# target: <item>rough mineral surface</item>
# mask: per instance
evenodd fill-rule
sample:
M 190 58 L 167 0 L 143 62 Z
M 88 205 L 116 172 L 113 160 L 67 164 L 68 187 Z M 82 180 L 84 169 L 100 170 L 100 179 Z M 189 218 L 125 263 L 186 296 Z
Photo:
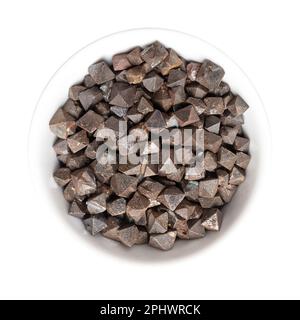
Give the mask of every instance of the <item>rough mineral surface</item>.
M 87 231 L 93 236 L 100 235 L 129 247 L 145 244 L 164 251 L 169 250 L 174 246 L 176 240 L 202 239 L 208 232 L 220 230 L 223 218 L 223 207 L 232 200 L 239 186 L 246 178 L 246 171 L 250 161 L 249 149 L 250 142 L 243 132 L 244 114 L 249 107 L 242 97 L 231 91 L 230 85 L 224 82 L 224 69 L 212 60 L 196 61 L 187 61 L 174 50 L 157 41 L 143 47 L 136 46 L 126 52 L 116 52 L 110 61 L 100 60 L 90 65 L 81 82 L 71 85 L 66 95 L 64 104 L 60 106 L 49 121 L 50 130 L 56 137 L 53 148 L 59 164 L 53 174 L 53 179 L 63 190 L 63 196 L 69 203 L 68 214 L 82 221 Z

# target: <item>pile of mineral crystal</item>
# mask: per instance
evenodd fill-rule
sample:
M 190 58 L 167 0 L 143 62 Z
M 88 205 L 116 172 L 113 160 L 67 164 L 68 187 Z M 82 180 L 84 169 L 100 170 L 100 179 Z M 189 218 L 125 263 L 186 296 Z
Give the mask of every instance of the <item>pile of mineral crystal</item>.
M 55 182 L 62 188 L 65 199 L 70 203 L 69 214 L 82 220 L 87 231 L 94 236 L 100 234 L 130 247 L 140 244 L 146 244 L 162 250 L 172 249 L 176 239 L 196 239 L 204 237 L 207 231 L 219 231 L 223 220 L 222 206 L 230 202 L 238 187 L 245 180 L 245 171 L 251 158 L 248 153 L 249 141 L 243 134 L 243 114 L 248 108 L 247 103 L 238 95 L 232 93 L 228 84 L 223 81 L 224 69 L 210 60 L 199 62 L 186 61 L 172 49 L 168 49 L 157 41 L 143 48 L 137 47 L 128 52 L 114 55 L 110 64 L 102 60 L 91 65 L 81 83 L 73 85 L 70 89 L 65 104 L 56 111 L 49 123 L 51 131 L 58 137 L 53 147 L 59 161 L 59 167 L 54 173 Z M 146 141 L 143 148 L 137 151 L 140 163 L 120 162 L 118 157 L 131 147 L 127 138 L 131 133 L 136 133 Z M 203 146 L 181 149 L 178 138 L 187 129 L 191 129 L 193 142 L 197 131 L 203 139 Z M 170 151 L 168 157 L 158 157 L 159 161 L 154 163 L 151 156 L 159 154 L 166 141 L 162 137 L 157 144 L 150 139 L 150 135 L 158 135 L 170 132 Z M 117 155 L 114 162 L 109 160 L 108 152 L 101 154 L 98 149 L 104 144 Z M 108 129 L 116 136 L 116 141 L 102 135 L 103 129 Z M 195 164 L 195 159 L 203 159 Z

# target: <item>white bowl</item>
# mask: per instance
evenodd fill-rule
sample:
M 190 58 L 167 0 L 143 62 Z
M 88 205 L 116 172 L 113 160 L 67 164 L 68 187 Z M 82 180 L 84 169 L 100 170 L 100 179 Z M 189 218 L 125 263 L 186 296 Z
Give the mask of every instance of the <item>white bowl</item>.
M 269 164 L 270 146 L 270 136 L 268 122 L 259 96 L 247 77 L 235 63 L 223 53 L 208 43 L 194 36 L 175 31 L 160 29 L 136 29 L 113 34 L 100 39 L 88 45 L 76 53 L 57 70 L 42 93 L 34 113 L 29 138 L 29 161 L 31 173 L 38 197 L 43 205 L 43 215 L 46 221 L 47 214 L 56 214 L 62 217 L 62 223 L 66 223 L 66 231 L 73 232 L 77 241 L 89 241 L 95 248 L 95 254 L 105 253 L 127 258 L 154 261 L 170 260 L 192 254 L 200 254 L 203 249 L 212 244 L 216 246 L 221 244 L 220 238 L 226 236 L 227 232 L 232 232 L 243 223 L 242 217 L 250 207 L 249 204 L 253 201 L 258 192 L 262 192 L 263 180 L 266 176 Z M 225 214 L 223 225 L 219 233 L 210 232 L 205 238 L 191 241 L 177 241 L 172 251 L 162 252 L 147 246 L 135 246 L 129 249 L 113 241 L 100 236 L 92 237 L 85 230 L 81 221 L 67 214 L 67 204 L 63 197 L 61 189 L 57 187 L 52 178 L 52 174 L 57 162 L 52 146 L 55 139 L 48 126 L 49 120 L 57 108 L 64 103 L 67 97 L 68 89 L 71 85 L 82 80 L 87 71 L 88 65 L 101 58 L 110 60 L 113 54 L 125 51 L 137 45 L 142 46 L 159 39 L 165 46 L 173 48 L 186 59 L 199 61 L 208 58 L 221 65 L 225 70 L 225 81 L 229 83 L 233 92 L 240 94 L 250 106 L 249 110 L 246 112 L 244 129 L 250 140 L 250 151 L 252 158 L 248 168 L 246 181 L 239 188 L 231 203 L 224 208 Z

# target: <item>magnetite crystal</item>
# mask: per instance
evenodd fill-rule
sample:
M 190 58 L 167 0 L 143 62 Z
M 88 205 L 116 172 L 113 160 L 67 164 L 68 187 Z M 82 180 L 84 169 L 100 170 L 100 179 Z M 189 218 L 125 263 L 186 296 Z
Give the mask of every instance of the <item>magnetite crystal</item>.
M 239 186 L 246 179 L 246 170 L 250 162 L 249 140 L 243 132 L 244 114 L 249 107 L 242 97 L 232 92 L 230 86 L 224 80 L 224 69 L 211 60 L 197 61 L 187 61 L 174 50 L 157 41 L 144 47 L 135 46 L 128 51 L 114 54 L 111 62 L 99 60 L 88 67 L 88 73 L 66 93 L 65 102 L 59 107 L 48 124 L 56 139 L 52 147 L 60 164 L 53 174 L 53 179 L 63 190 L 63 196 L 69 204 L 69 215 L 82 221 L 87 231 L 94 236 L 101 235 L 111 240 L 117 241 L 128 247 L 145 244 L 164 251 L 173 248 L 176 239 L 183 240 L 202 239 L 208 232 L 220 230 L 223 217 L 222 208 L 231 201 Z

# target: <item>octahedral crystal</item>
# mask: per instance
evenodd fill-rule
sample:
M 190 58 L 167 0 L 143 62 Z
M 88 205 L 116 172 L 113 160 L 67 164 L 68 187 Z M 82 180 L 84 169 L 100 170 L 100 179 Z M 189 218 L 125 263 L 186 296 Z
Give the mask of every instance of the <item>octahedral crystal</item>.
M 67 156 L 66 163 L 65 163 L 67 167 L 71 170 L 75 170 L 83 167 L 89 163 L 90 159 L 85 155 L 83 151 L 80 151 L 75 154 L 71 154 Z
M 66 186 L 64 185 L 68 184 L 71 179 L 71 172 L 69 168 L 59 168 L 54 172 L 53 176 L 56 183 L 61 187 Z
M 154 109 L 152 105 L 145 97 L 141 97 L 141 98 L 137 106 L 137 111 L 144 115 L 148 114 L 149 113 L 154 111 Z
M 189 182 L 185 182 L 181 183 L 184 185 L 182 187 L 185 194 L 185 197 L 189 200 L 197 202 L 198 201 L 199 187 L 199 182 L 197 181 L 187 181 Z
M 213 198 L 217 192 L 218 188 L 218 179 L 212 178 L 207 178 L 209 179 L 201 180 L 199 183 L 199 197 L 208 198 Z
M 72 182 L 73 182 L 76 194 L 80 196 L 87 195 L 95 192 L 96 190 L 96 182 L 95 177 L 91 169 L 87 168 L 83 169 L 80 169 L 76 171 L 72 172 Z
M 223 200 L 227 203 L 231 201 L 233 196 L 235 193 L 237 189 L 237 186 L 233 185 L 227 185 L 223 186 L 220 186 L 218 190 L 219 193 Z
M 223 214 L 219 209 L 215 208 L 210 208 L 212 209 L 206 209 L 203 215 L 202 220 L 202 226 L 207 230 L 214 231 L 218 231 L 220 230 L 223 218 Z
M 99 215 L 93 215 L 89 217 L 82 220 L 88 232 L 92 234 L 94 236 L 103 230 L 107 227 L 106 219 L 103 216 Z
M 205 130 L 204 133 L 204 146 L 205 150 L 208 150 L 214 153 L 217 153 L 222 143 L 222 138 L 218 135 L 211 132 L 209 132 Z
M 234 142 L 234 148 L 238 151 L 247 152 L 249 148 L 249 139 L 244 137 L 238 136 L 237 136 Z
M 203 98 L 207 95 L 208 91 L 209 90 L 198 83 L 194 82 L 193 82 L 186 85 L 186 90 L 188 93 L 190 95 L 195 98 Z
M 170 70 L 181 66 L 183 62 L 179 57 L 176 52 L 172 49 L 170 49 L 169 52 L 168 56 L 157 66 L 157 68 L 162 75 L 164 76 L 168 74 L 169 74 Z
M 236 127 L 223 126 L 220 133 L 224 143 L 232 145 L 233 144 L 238 133 L 238 128 Z
M 245 181 L 245 175 L 241 168 L 240 170 L 238 167 L 234 166 L 230 174 L 229 181 L 229 183 L 233 185 L 238 185 Z
M 250 156 L 247 154 L 243 152 L 237 152 L 236 157 L 237 155 L 236 164 L 237 166 L 243 169 L 246 169 L 247 168 L 250 161 Z
M 204 158 L 204 162 L 205 170 L 212 172 L 216 169 L 218 164 L 217 163 L 217 158 L 216 154 L 213 153 L 209 151 L 206 151 L 205 154 Z
M 72 116 L 76 119 L 80 118 L 79 117 L 83 112 L 83 110 L 80 105 L 79 102 L 68 99 L 63 106 L 63 110 Z
M 164 79 L 158 75 L 158 74 L 153 71 L 152 71 L 145 77 L 143 81 L 143 85 L 147 90 L 151 92 L 155 92 L 159 90 L 162 85 L 164 81 Z
M 86 131 L 82 130 L 69 137 L 68 136 L 67 143 L 68 141 L 68 145 L 72 152 L 75 153 L 86 147 L 89 143 L 89 139 L 87 135 Z
M 147 230 L 143 227 L 142 226 L 138 226 L 138 228 L 139 232 L 138 237 L 135 244 L 137 245 L 144 244 L 148 243 L 148 234 Z
M 93 196 L 86 202 L 87 208 L 90 214 L 94 214 L 101 213 L 105 211 L 106 211 L 106 205 L 107 195 L 104 193 Z
M 158 196 L 165 187 L 164 185 L 150 178 L 147 178 L 139 185 L 138 190 L 140 193 L 151 200 L 156 200 Z
M 119 241 L 123 243 L 125 246 L 130 247 L 131 247 L 138 241 L 139 237 L 139 231 L 136 225 L 132 224 L 128 224 L 130 225 L 123 226 L 119 228 L 118 233 L 118 237 Z
M 112 62 L 114 71 L 119 71 L 127 69 L 131 67 L 131 64 L 128 58 L 127 54 L 117 54 L 112 57 Z
M 184 127 L 191 124 L 196 122 L 199 121 L 199 117 L 197 113 L 192 105 L 185 107 L 180 109 L 175 112 L 175 115 L 177 119 L 178 123 L 180 127 Z
M 193 216 L 195 216 L 195 212 L 197 211 L 199 206 L 195 203 L 191 202 L 188 200 L 184 199 L 177 207 L 175 210 L 175 213 L 179 216 L 186 220 L 190 219 Z
M 153 234 L 164 233 L 168 230 L 168 213 L 166 212 L 162 212 L 158 211 L 154 208 L 150 209 L 148 209 L 147 214 L 147 220 L 148 230 L 149 234 Z
M 80 92 L 79 97 L 80 102 L 84 109 L 87 110 L 92 106 L 96 104 L 102 100 L 103 96 L 99 88 L 95 86 L 93 87 L 92 87 Z
M 90 159 L 96 159 L 96 156 L 97 150 L 100 144 L 100 141 L 97 141 L 96 139 L 94 140 L 90 143 L 87 146 L 85 150 L 85 155 Z
M 79 96 L 80 92 L 86 89 L 86 87 L 82 85 L 74 85 L 70 87 L 69 90 L 68 94 L 69 98 L 75 101 L 79 100 Z
M 216 116 L 211 115 L 213 116 L 208 116 L 205 121 L 205 129 L 210 132 L 217 134 L 219 134 L 220 128 L 220 123 L 221 125 L 220 118 Z M 223 137 L 222 134 L 221 136 Z M 223 140 L 224 142 L 224 139 Z
M 134 86 L 130 86 L 129 84 L 118 82 L 117 82 L 113 84 L 110 96 L 109 104 L 127 108 L 131 107 L 134 103 L 135 96 L 136 92 L 136 88 Z
M 202 208 L 206 208 L 219 207 L 223 206 L 224 203 L 223 202 L 222 197 L 221 199 L 220 195 L 216 194 L 216 196 L 212 198 L 199 198 L 199 202 Z
M 125 74 L 127 79 L 128 83 L 133 84 L 138 84 L 142 82 L 146 74 L 145 68 L 141 65 L 142 66 L 135 66 L 127 70 Z
M 219 86 L 220 83 L 225 73 L 222 67 L 219 66 L 208 59 L 203 61 L 199 70 L 196 77 L 196 81 L 200 83 L 202 85 L 210 90 L 212 90 Z
M 169 87 L 184 86 L 186 81 L 187 76 L 186 73 L 179 69 L 174 69 L 170 71 L 167 82 L 167 86 Z
M 84 205 L 80 201 L 76 200 L 74 200 L 71 204 L 68 213 L 71 215 L 78 218 L 83 218 L 87 213 L 87 211 Z
M 115 74 L 111 71 L 110 67 L 108 66 L 106 62 L 102 61 L 99 62 L 94 64 L 89 67 L 88 70 L 89 73 L 93 79 L 97 84 L 101 84 L 114 79 L 115 78 Z
M 247 103 L 238 95 L 231 99 L 227 106 L 228 110 L 235 116 L 238 116 L 243 114 L 249 107 Z
M 138 192 L 134 192 L 136 193 L 132 197 L 127 204 L 126 211 L 127 216 L 132 219 L 136 224 L 141 225 L 145 225 L 146 223 L 146 217 L 145 215 L 146 211 L 150 204 L 150 202 L 148 198 Z
M 159 132 L 166 127 L 166 123 L 161 111 L 157 110 L 156 110 L 150 114 L 145 123 L 146 128 L 150 131 L 157 132 Z
M 104 118 L 100 115 L 96 113 L 92 110 L 90 110 L 82 116 L 77 122 L 77 125 L 81 128 L 89 133 L 92 133 L 96 131 L 104 120 Z
M 74 118 L 62 109 L 60 107 L 55 113 L 51 119 L 49 123 L 50 128 L 53 133 L 58 137 L 62 139 L 65 139 L 70 135 L 74 134 L 76 129 L 76 124 Z
M 162 234 L 156 234 L 150 235 L 149 245 L 153 247 L 157 248 L 164 251 L 171 250 L 174 245 L 176 239 L 176 235 L 177 235 L 176 231 L 169 231 L 169 232 Z
M 158 65 L 168 56 L 168 52 L 166 49 L 160 42 L 157 41 L 152 44 L 144 49 L 141 53 L 141 57 L 152 69 L 156 67 Z
M 90 88 L 96 85 L 96 83 L 93 79 L 88 73 L 87 75 L 85 75 L 83 82 L 84 82 L 84 86 L 88 88 Z
M 206 106 L 202 99 L 198 98 L 190 97 L 185 101 L 188 103 L 192 105 L 198 114 L 199 115 L 203 114 L 204 110 L 205 112 Z
M 126 199 L 122 198 L 117 198 L 117 199 L 110 201 L 107 203 L 106 208 L 108 213 L 113 216 L 118 216 L 124 214 L 126 211 Z
M 205 99 L 204 97 L 204 102 L 206 105 L 205 114 L 210 115 L 219 115 L 223 114 L 225 108 L 224 106 L 223 99 L 220 97 L 206 97 Z
M 226 170 L 220 169 L 217 170 L 218 184 L 221 186 L 226 186 L 228 184 L 229 180 L 229 174 Z
M 197 75 L 201 66 L 201 64 L 196 62 L 191 62 L 187 64 L 187 74 L 188 78 L 192 81 L 196 81 L 197 77 Z
M 172 106 L 173 101 L 170 89 L 164 85 L 162 85 L 159 90 L 154 93 L 153 96 L 153 101 L 165 111 L 168 111 Z
M 102 101 L 98 103 L 94 106 L 94 110 L 97 111 L 95 112 L 103 116 L 106 116 L 110 114 L 110 109 L 111 111 L 110 105 L 106 102 Z
M 183 86 L 179 86 L 175 87 L 172 87 L 169 93 L 171 97 L 172 103 L 173 105 L 177 105 L 185 102 L 186 100 L 186 94 L 185 90 Z
M 227 169 L 230 170 L 232 169 L 235 163 L 237 158 L 235 154 L 226 148 L 225 147 L 221 147 L 219 150 L 218 155 L 218 163 Z
M 132 193 L 136 191 L 138 182 L 137 178 L 120 173 L 115 173 L 117 174 L 113 175 L 110 181 L 111 187 L 115 194 L 121 197 L 128 198 Z
M 120 221 L 117 217 L 111 217 L 111 216 L 107 218 L 106 223 L 107 226 L 101 231 L 101 234 L 105 237 L 112 240 L 119 241 L 119 230 L 121 222 Z
M 206 234 L 204 226 L 202 225 L 202 221 L 199 219 L 192 219 L 187 222 L 188 228 L 188 239 L 196 239 L 203 238 L 205 235 Z
M 141 57 L 141 49 L 138 47 L 136 47 L 127 54 L 127 58 L 132 65 L 139 65 L 143 63 L 143 59 Z
M 174 211 L 183 199 L 184 198 L 184 194 L 178 187 L 172 186 L 164 189 L 160 195 L 158 196 L 157 200 L 164 205 L 169 209 L 173 211 Z
M 68 147 L 67 140 L 62 139 L 58 138 L 55 142 L 53 146 L 53 148 L 56 154 L 59 155 L 67 155 L 71 152 L 70 151 Z

